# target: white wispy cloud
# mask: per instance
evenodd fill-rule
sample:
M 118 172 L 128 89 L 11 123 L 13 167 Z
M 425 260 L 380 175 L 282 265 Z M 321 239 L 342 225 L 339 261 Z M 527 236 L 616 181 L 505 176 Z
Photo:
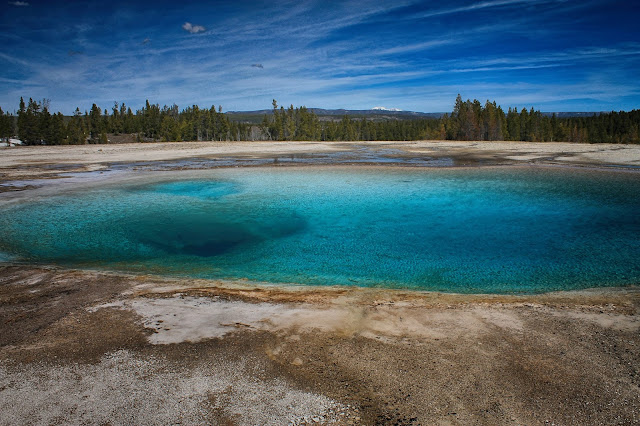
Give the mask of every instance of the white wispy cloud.
M 8 4 L 13 6 L 22 7 L 30 6 L 30 3 L 23 1 L 9 1 Z
M 609 102 L 619 99 L 623 90 L 612 81 L 598 85 L 560 86 L 548 91 L 548 85 L 533 86 L 529 91 L 526 84 L 488 86 L 474 83 L 474 79 L 462 80 L 457 85 L 445 86 L 439 85 L 437 76 L 458 73 L 471 74 L 532 68 L 548 68 L 582 60 L 614 59 L 620 55 L 635 54 L 634 45 L 627 46 L 582 48 L 560 53 L 550 52 L 528 57 L 464 58 L 457 60 L 439 62 L 423 69 L 402 70 L 401 64 L 389 60 L 384 73 L 375 60 L 370 63 L 362 63 L 349 57 L 341 57 L 331 62 L 331 66 L 321 66 L 315 59 L 315 52 L 300 48 L 281 50 L 262 63 L 264 72 L 257 74 L 250 72 L 246 56 L 259 54 L 259 48 L 249 52 L 229 52 L 223 57 L 204 48 L 198 52 L 199 62 L 186 58 L 167 63 L 162 55 L 152 55 L 139 58 L 134 70 L 130 66 L 131 61 L 140 53 L 136 51 L 126 52 L 116 56 L 105 54 L 92 56 L 62 67 L 27 61 L 1 54 L 0 58 L 28 66 L 35 73 L 26 82 L 36 97 L 56 97 L 33 89 L 55 86 L 74 93 L 76 86 L 94 87 L 91 101 L 107 107 L 114 99 L 127 101 L 128 105 L 135 106 L 146 98 L 161 104 L 174 102 L 183 107 L 195 102 L 205 105 L 209 102 L 223 105 L 225 109 L 252 109 L 246 105 L 269 105 L 273 97 L 284 103 L 305 104 L 312 106 L 361 108 L 384 103 L 408 110 L 449 111 L 449 105 L 459 91 L 469 97 L 494 99 L 506 106 L 516 103 L 521 106 L 544 101 L 551 102 L 574 98 L 576 93 Z M 68 110 L 73 110 L 77 104 L 84 108 L 82 100 L 72 95 Z M 392 83 L 415 81 L 419 82 L 398 87 Z M 425 78 L 432 78 L 428 84 L 423 83 Z M 95 69 L 102 70 L 97 76 Z M 573 87 L 566 90 L 561 87 Z
M 528 4 L 532 5 L 542 3 L 562 3 L 566 0 L 492 0 L 488 1 L 485 1 L 473 3 L 468 5 L 430 11 L 414 15 L 413 18 L 427 18 L 442 15 L 444 15 L 465 12 L 469 12 L 483 9 L 515 5 Z
M 162 104 L 177 103 L 181 108 L 196 103 L 202 106 L 222 104 L 225 110 L 255 109 L 269 106 L 273 97 L 283 104 L 325 107 L 367 108 L 376 105 L 390 105 L 407 110 L 432 111 L 450 111 L 457 92 L 468 98 L 493 99 L 504 106 L 543 103 L 549 105 L 582 96 L 611 103 L 637 92 L 636 87 L 629 87 L 629 67 L 617 64 L 640 54 L 640 44 L 615 44 L 575 47 L 559 51 L 550 45 L 546 51 L 537 43 L 536 51 L 482 48 L 514 33 L 524 40 L 531 37 L 530 29 L 540 28 L 544 19 L 532 14 L 507 20 L 465 21 L 455 28 L 435 25 L 424 27 L 406 7 L 415 1 L 348 0 L 329 6 L 317 0 L 299 0 L 235 13 L 200 18 L 212 29 L 186 22 L 182 28 L 192 35 L 177 37 L 164 29 L 164 23 L 151 27 L 135 27 L 126 36 L 110 38 L 108 44 L 98 37 L 102 28 L 96 23 L 93 28 L 72 21 L 64 24 L 73 44 L 50 45 L 40 37 L 0 35 L 9 48 L 0 53 L 0 64 L 11 69 L 11 79 L 0 79 L 0 102 L 4 108 L 6 98 L 13 104 L 22 95 L 53 99 L 52 108 L 59 108 L 68 113 L 78 106 L 83 110 L 95 102 L 102 107 L 111 106 L 114 100 L 123 101 L 134 109 L 141 107 L 145 99 Z M 503 8 L 515 12 L 516 6 L 541 5 L 555 15 L 560 9 L 553 0 L 485 0 L 424 12 L 421 16 Z M 583 72 L 578 77 L 566 69 L 581 64 L 603 64 L 610 78 L 587 80 Z M 514 83 L 487 84 L 506 74 L 526 76 Z M 547 83 L 528 84 L 533 74 L 547 75 Z M 69 56 L 69 48 L 82 50 L 86 54 Z M 554 78 L 563 84 L 553 85 Z
M 571 65 L 585 64 L 589 62 L 617 62 L 620 57 L 637 56 L 640 60 L 640 43 L 625 43 L 616 46 L 606 47 L 592 46 L 569 49 L 560 52 L 554 51 L 545 51 L 534 54 L 528 53 L 513 54 L 506 56 L 487 58 L 466 58 L 449 61 L 443 61 L 441 65 L 442 69 L 451 72 L 473 72 L 507 70 L 561 67 Z
M 10 62 L 24 66 L 30 66 L 31 64 L 30 62 L 21 58 L 5 54 L 5 53 L 0 52 L 0 59 L 4 59 L 6 61 Z
M 396 42 L 400 45 L 385 49 L 376 50 L 374 54 L 383 55 L 391 55 L 435 49 L 446 46 L 465 43 L 472 39 L 477 39 L 479 35 L 490 35 L 498 31 L 504 31 L 515 27 L 519 24 L 509 23 L 504 23 L 495 25 L 484 25 L 471 28 L 462 31 L 458 30 L 451 31 L 440 34 L 429 40 L 415 43 L 407 43 L 401 39 Z
M 329 8 L 320 12 L 315 10 L 312 2 L 304 1 L 276 6 L 266 12 L 259 8 L 254 8 L 241 17 L 233 17 L 216 26 L 219 30 L 213 29 L 207 33 L 214 37 L 221 38 L 229 42 L 245 42 L 249 39 L 254 41 L 271 40 L 275 39 L 283 41 L 296 40 L 300 43 L 310 43 L 320 40 L 326 36 L 351 26 L 365 23 L 369 20 L 415 3 L 417 0 L 397 0 L 390 4 L 374 0 L 351 0 L 340 2 L 333 2 Z
M 460 41 L 456 39 L 442 39 L 440 40 L 431 40 L 423 42 L 410 44 L 406 44 L 382 50 L 378 51 L 377 54 L 382 55 L 393 55 L 403 53 L 426 50 L 429 49 L 443 46 L 457 43 Z
M 205 30 L 207 29 L 203 26 L 199 25 L 194 25 L 189 22 L 185 22 L 182 26 L 183 29 L 188 32 L 192 34 L 196 34 L 199 33 L 207 31 Z

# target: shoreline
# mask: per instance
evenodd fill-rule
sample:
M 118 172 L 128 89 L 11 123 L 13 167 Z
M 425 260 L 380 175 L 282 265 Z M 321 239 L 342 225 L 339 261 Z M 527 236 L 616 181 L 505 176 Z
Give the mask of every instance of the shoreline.
M 330 164 L 353 161 L 358 162 L 383 163 L 394 162 L 428 166 L 431 160 L 447 159 L 452 161 L 451 166 L 470 165 L 511 164 L 558 164 L 640 166 L 640 145 L 604 144 L 589 144 L 558 142 L 490 142 L 434 141 L 388 142 L 383 141 L 329 142 L 262 141 L 258 142 L 162 142 L 110 145 L 50 146 L 30 146 L 7 148 L 0 148 L 0 171 L 3 180 L 12 175 L 58 173 L 71 171 L 89 166 L 89 171 L 101 170 L 111 163 L 157 163 L 194 159 L 207 160 L 236 160 L 229 165 L 242 161 L 263 160 L 274 160 L 280 165 L 287 160 L 304 165 L 305 161 L 314 160 Z M 26 170 L 21 172 L 14 170 L 18 165 Z
M 606 297 L 607 295 L 640 293 L 640 283 L 615 286 L 578 287 L 574 289 L 533 292 L 491 293 L 462 293 L 406 287 L 367 286 L 334 284 L 328 285 L 306 284 L 294 282 L 280 282 L 258 281 L 245 278 L 206 278 L 150 273 L 138 273 L 130 271 L 107 268 L 86 268 L 60 265 L 51 263 L 33 263 L 9 258 L 8 260 L 0 260 L 0 269 L 9 268 L 18 268 L 26 270 L 81 274 L 88 277 L 99 276 L 111 276 L 119 278 L 141 281 L 147 280 L 168 285 L 178 286 L 186 282 L 191 284 L 181 286 L 187 291 L 204 288 L 214 289 L 222 293 L 249 293 L 264 289 L 264 293 L 284 293 L 301 294 L 300 300 L 304 301 L 302 293 L 306 291 L 313 294 L 326 293 L 330 295 L 334 293 L 353 293 L 362 292 L 385 295 L 395 299 L 411 298 L 428 300 L 447 297 L 474 301 L 492 299 L 499 300 L 503 303 L 517 303 L 541 300 L 562 299 L 577 299 L 585 295 Z
M 32 146 L 0 148 L 0 204 L 41 192 L 56 191 L 67 186 L 82 186 L 94 180 L 108 180 L 123 174 L 140 175 L 155 172 L 159 173 L 209 170 L 243 167 L 360 167 L 445 169 L 506 167 L 515 168 L 524 167 L 531 168 L 546 167 L 626 173 L 640 173 L 640 145 L 594 144 L 544 142 L 466 142 L 462 141 L 358 142 L 293 142 L 289 141 L 263 142 L 165 142 L 107 145 L 58 146 Z
M 87 179 L 104 178 L 124 172 L 162 172 L 243 167 L 408 167 L 432 169 L 492 167 L 558 167 L 635 173 L 640 170 L 640 145 L 594 144 L 539 142 L 469 142 L 459 141 L 363 142 L 295 142 L 289 141 L 263 142 L 162 142 L 110 145 L 0 147 L 0 195 L 0 203 L 8 194 L 35 189 L 41 186 L 55 186 L 55 179 L 80 184 Z
M 165 277 L 6 262 L 0 264 L 0 423 L 136 423 L 233 424 L 630 424 L 640 422 L 640 289 L 637 285 L 520 295 L 446 293 L 411 290 L 340 286 L 330 287 Z M 0 184 L 7 186 L 29 177 L 28 186 L 0 194 L 0 206 L 95 185 L 113 185 L 146 176 L 189 174 L 222 162 L 230 168 L 257 161 L 273 168 L 273 159 L 294 155 L 302 164 L 278 160 L 277 167 L 355 167 L 429 167 L 446 157 L 456 167 L 567 167 L 571 171 L 602 173 L 637 173 L 623 167 L 640 165 L 640 146 L 573 145 L 574 153 L 567 154 L 567 144 L 477 143 L 270 143 L 177 143 L 125 146 L 33 147 L 0 149 Z M 608 169 L 615 156 L 625 157 L 613 164 L 623 169 Z M 385 160 L 375 165 L 359 162 L 374 158 Z M 314 164 L 335 159 L 338 165 Z

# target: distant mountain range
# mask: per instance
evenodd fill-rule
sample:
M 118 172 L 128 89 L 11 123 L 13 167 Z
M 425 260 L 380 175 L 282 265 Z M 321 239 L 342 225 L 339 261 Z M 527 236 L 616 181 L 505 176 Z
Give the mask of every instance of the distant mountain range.
M 404 120 L 408 119 L 429 118 L 436 119 L 441 117 L 446 113 L 425 113 L 421 112 L 405 111 L 397 109 L 389 109 L 382 107 L 376 107 L 371 109 L 365 110 L 332 109 L 312 108 L 307 109 L 313 112 L 318 116 L 321 121 L 339 120 L 346 115 L 353 119 L 364 118 L 376 121 L 381 120 Z M 226 112 L 230 119 L 237 122 L 254 123 L 260 123 L 265 115 L 272 115 L 273 109 L 263 109 L 265 110 L 247 111 L 232 111 Z
M 403 111 L 403 110 L 396 108 L 388 108 L 380 106 L 376 106 L 378 107 L 373 107 L 372 110 L 383 111 L 388 111 L 399 112 Z
M 598 112 L 543 112 L 541 113 L 545 116 L 551 116 L 555 113 L 558 118 L 583 117 L 590 117 L 594 115 L 598 115 L 602 113 L 609 113 L 610 111 L 600 111 Z
M 366 110 L 308 108 L 309 111 L 313 111 L 321 121 L 339 120 L 346 115 L 352 118 L 366 118 L 374 121 L 389 120 L 424 119 L 437 119 L 442 117 L 446 113 L 438 112 L 426 113 L 422 112 L 406 111 L 395 108 L 375 107 L 374 108 Z M 230 111 L 226 112 L 230 119 L 237 122 L 252 123 L 256 124 L 261 122 L 265 114 L 270 116 L 273 112 L 272 108 L 253 111 Z M 576 117 L 588 117 L 601 112 L 556 112 L 557 117 L 561 118 Z M 543 115 L 550 116 L 555 112 L 542 112 Z

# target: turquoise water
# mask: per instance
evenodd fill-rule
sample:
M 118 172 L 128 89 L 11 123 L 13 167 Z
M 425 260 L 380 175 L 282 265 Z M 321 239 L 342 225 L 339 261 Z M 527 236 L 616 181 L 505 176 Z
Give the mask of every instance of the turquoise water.
M 53 263 L 72 267 L 113 269 L 121 271 L 207 278 L 228 278 L 283 283 L 376 286 L 470 293 L 524 293 L 640 283 L 640 174 L 551 169 L 486 169 L 248 168 L 212 170 L 185 179 L 105 187 L 0 209 L 0 258 L 8 256 L 35 263 Z

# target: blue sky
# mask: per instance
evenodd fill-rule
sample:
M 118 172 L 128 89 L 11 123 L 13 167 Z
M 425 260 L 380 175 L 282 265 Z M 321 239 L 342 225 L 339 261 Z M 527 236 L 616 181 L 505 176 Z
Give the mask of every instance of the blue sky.
M 138 1 L 0 1 L 0 106 L 9 111 L 16 110 L 20 96 L 51 100 L 51 109 L 69 114 L 76 108 L 89 109 L 92 103 L 111 108 L 114 101 L 124 102 L 136 110 L 148 99 L 153 103 L 208 106 L 221 104 L 224 110 L 249 110 L 269 108 L 274 97 L 280 104 L 327 108 L 365 109 L 377 106 L 427 112 L 451 111 L 456 96 L 496 101 L 503 106 L 534 107 L 543 111 L 604 111 L 640 109 L 640 3 L 636 0 L 461 0 L 439 1 L 384 0 L 320 1 Z

